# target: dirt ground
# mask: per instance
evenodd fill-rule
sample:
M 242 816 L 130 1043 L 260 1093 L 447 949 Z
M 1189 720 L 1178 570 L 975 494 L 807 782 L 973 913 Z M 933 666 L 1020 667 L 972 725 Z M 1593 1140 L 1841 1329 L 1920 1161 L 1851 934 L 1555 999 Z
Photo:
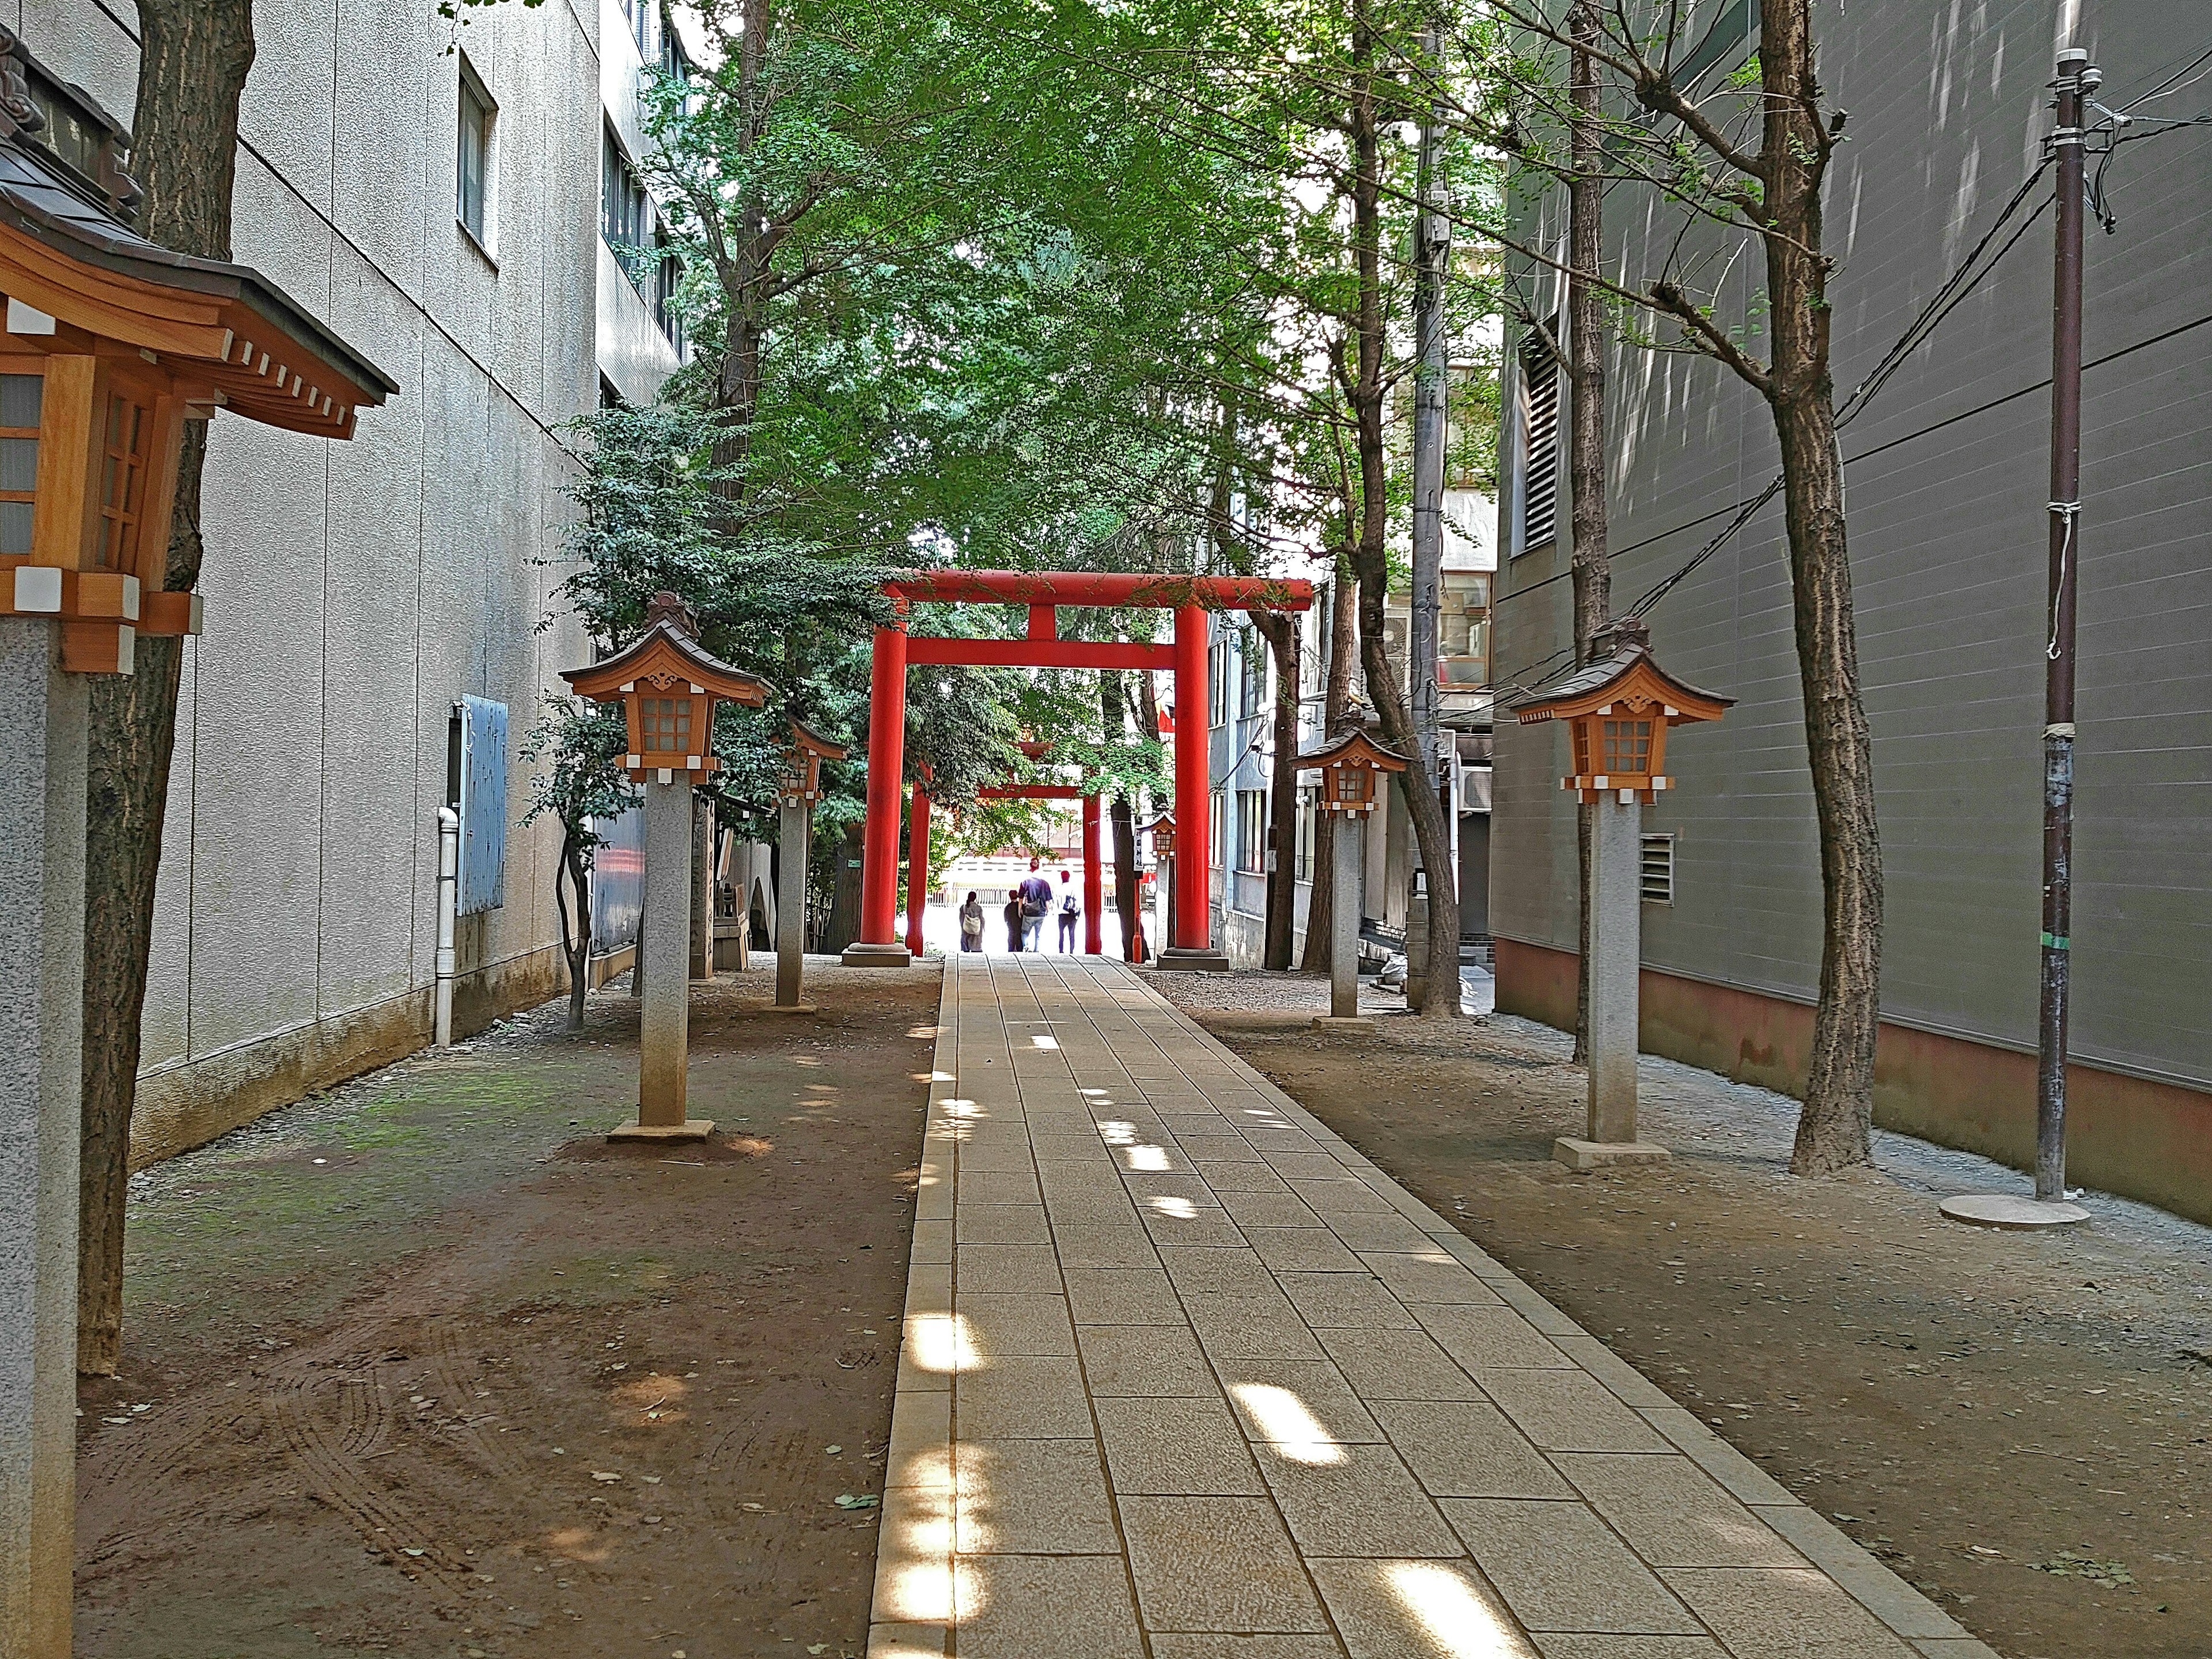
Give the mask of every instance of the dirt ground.
M 749 1012 L 768 978 L 726 976 L 694 1003 L 690 1111 L 719 1123 L 708 1147 L 611 1147 L 598 1137 L 634 1108 L 636 1005 L 616 990 L 594 996 L 586 1031 L 564 1034 L 558 1005 L 509 1022 L 446 1055 L 423 1055 L 312 1099 L 137 1179 L 129 1224 L 124 1377 L 82 1391 L 77 1653 L 88 1659 L 260 1659 L 334 1654 L 723 1659 L 799 1653 L 851 1659 L 863 1652 L 939 981 L 936 970 L 860 973 L 809 963 L 816 1020 Z
M 1984 1161 L 1891 1135 L 1879 1137 L 1877 1173 L 1836 1182 L 1800 1183 L 1784 1170 L 1796 1103 L 1649 1058 L 1643 1069 L 1644 1132 L 1675 1152 L 1667 1168 L 1579 1176 L 1549 1161 L 1554 1135 L 1581 1131 L 1583 1079 L 1561 1035 L 1505 1017 L 1435 1035 L 1401 1015 L 1370 1038 L 1320 1038 L 1306 1022 L 1326 1005 L 1326 984 L 1255 975 L 1171 975 L 1158 982 L 1240 1054 L 1475 1240 L 2009 1659 L 2204 1659 L 2212 1655 L 2212 1232 L 2137 1206 L 2092 1196 L 2094 1229 L 2039 1237 L 1966 1229 L 1937 1218 L 1940 1195 L 2024 1183 Z

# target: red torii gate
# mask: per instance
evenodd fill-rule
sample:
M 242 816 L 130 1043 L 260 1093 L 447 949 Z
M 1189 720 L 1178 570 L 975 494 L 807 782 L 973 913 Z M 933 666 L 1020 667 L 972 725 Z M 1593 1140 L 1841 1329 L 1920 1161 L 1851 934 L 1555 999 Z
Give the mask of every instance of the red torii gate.
M 1305 610 L 1313 603 L 1313 586 L 1305 580 L 1119 573 L 1047 573 L 945 569 L 913 573 L 884 584 L 896 608 L 893 623 L 877 629 L 872 654 L 860 934 L 844 956 L 848 965 L 902 965 L 911 958 L 897 937 L 897 852 L 902 778 L 906 669 L 912 665 L 1115 668 L 1173 672 L 1177 724 L 1175 763 L 1175 816 L 1188 848 L 1209 846 L 1208 810 L 1206 612 L 1215 610 Z M 1030 609 L 1027 638 L 1013 640 L 908 636 L 904 617 L 910 603 L 1024 604 Z M 1174 611 L 1172 646 L 1060 640 L 1057 634 L 1057 609 L 1061 605 L 1167 608 Z M 1186 957 L 1191 965 L 1212 965 L 1206 863 L 1202 857 L 1186 856 L 1176 863 L 1176 936 L 1161 958 Z M 1095 826 L 1095 797 L 1086 816 Z

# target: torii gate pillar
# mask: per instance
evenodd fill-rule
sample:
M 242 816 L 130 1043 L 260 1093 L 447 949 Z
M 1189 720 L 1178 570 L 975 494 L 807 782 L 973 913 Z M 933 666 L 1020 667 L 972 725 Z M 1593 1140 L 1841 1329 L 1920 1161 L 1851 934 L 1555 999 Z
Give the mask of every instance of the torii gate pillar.
M 1228 971 L 1229 960 L 1212 942 L 1206 850 L 1212 844 L 1209 820 L 1209 716 L 1207 675 L 1207 612 L 1202 605 L 1185 605 L 1176 607 L 1174 626 L 1176 726 L 1174 804 L 1179 856 L 1175 860 L 1174 940 L 1159 956 L 1157 963 L 1162 970 Z
M 903 776 L 903 738 L 908 651 L 903 600 L 896 600 L 898 614 L 892 624 L 876 629 L 872 658 L 867 752 L 867 779 L 860 938 L 843 952 L 844 965 L 905 967 L 912 959 L 907 948 L 898 942 L 896 907 L 899 833 Z

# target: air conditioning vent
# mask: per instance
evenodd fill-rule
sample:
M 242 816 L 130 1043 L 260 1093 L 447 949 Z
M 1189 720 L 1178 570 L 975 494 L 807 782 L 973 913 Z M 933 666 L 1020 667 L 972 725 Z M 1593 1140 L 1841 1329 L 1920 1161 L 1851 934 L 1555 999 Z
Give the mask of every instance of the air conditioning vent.
M 1674 836 L 1671 833 L 1644 834 L 1641 839 L 1640 896 L 1644 902 L 1672 906 L 1674 900 Z

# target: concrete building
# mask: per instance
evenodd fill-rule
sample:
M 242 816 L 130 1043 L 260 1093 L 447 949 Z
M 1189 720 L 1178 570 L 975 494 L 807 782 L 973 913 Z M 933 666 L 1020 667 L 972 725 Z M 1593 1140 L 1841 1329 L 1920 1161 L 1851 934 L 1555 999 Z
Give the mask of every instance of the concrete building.
M 1877 1121 L 2019 1164 L 2032 1158 L 2039 933 L 2051 252 L 2047 216 L 2021 239 L 1844 435 L 1859 660 L 1873 734 L 1887 899 Z M 2206 411 L 2212 409 L 2212 131 L 2183 126 L 2118 150 L 2106 176 L 2118 227 L 2088 237 L 2069 1166 L 2074 1179 L 2212 1218 L 2212 483 Z M 1643 1047 L 1785 1091 L 1801 1086 L 1817 981 L 1821 887 L 1778 501 L 1656 607 L 1653 644 L 1671 672 L 1741 700 L 1723 720 L 1669 744 L 1668 770 L 1680 781 L 1646 816 Z M 2207 101 L 2186 71 L 2204 47 L 2202 7 L 2176 0 L 2106 8 L 2008 0 L 1948 13 L 1899 0 L 1820 10 L 1822 76 L 1852 119 L 1828 192 L 1837 386 L 1847 392 L 1887 350 L 2042 155 L 2055 52 L 2075 15 L 2114 110 L 2171 83 L 2136 116 L 2197 116 Z M 1614 597 L 1624 607 L 1685 562 L 1780 465 L 1766 408 L 1729 373 L 1700 357 L 1617 350 L 1608 415 Z M 1573 1018 L 1577 924 L 1574 804 L 1559 787 L 1570 767 L 1553 726 L 1498 729 L 1492 902 L 1499 1006 L 1564 1025 Z M 1516 338 L 1509 392 L 1497 682 L 1532 681 L 1569 641 L 1567 493 L 1560 451 L 1565 379 L 1541 349 Z M 1711 5 L 1703 63 L 1723 75 L 1757 45 L 1742 7 Z M 1564 206 L 1556 191 L 1534 232 L 1563 246 Z M 1751 297 L 1755 256 L 1737 263 L 1728 307 Z M 1554 283 L 1524 272 L 1542 315 L 1562 306 Z M 1620 198 L 1620 234 L 1647 235 L 1639 206 Z
M 467 856 L 457 1002 L 463 1031 L 553 994 L 561 973 L 551 896 L 557 830 L 519 823 L 530 796 L 520 750 L 542 696 L 587 650 L 572 621 L 546 629 L 575 464 L 571 422 L 610 393 L 646 398 L 678 360 L 665 263 L 610 246 L 651 243 L 652 205 L 617 194 L 635 174 L 639 74 L 672 52 L 659 0 L 571 0 L 483 9 L 462 27 L 427 5 L 353 8 L 261 0 L 238 156 L 234 247 L 388 371 L 401 387 L 343 446 L 227 422 L 211 447 L 205 479 L 205 633 L 188 646 L 155 923 L 134 1158 L 142 1163 L 194 1144 L 316 1086 L 420 1047 L 431 1031 L 438 806 L 465 796 Z M 127 124 L 136 88 L 135 13 L 120 0 L 10 0 L 3 11 L 36 55 Z

